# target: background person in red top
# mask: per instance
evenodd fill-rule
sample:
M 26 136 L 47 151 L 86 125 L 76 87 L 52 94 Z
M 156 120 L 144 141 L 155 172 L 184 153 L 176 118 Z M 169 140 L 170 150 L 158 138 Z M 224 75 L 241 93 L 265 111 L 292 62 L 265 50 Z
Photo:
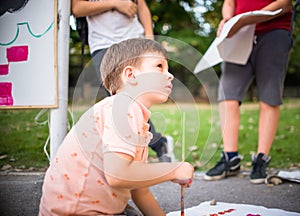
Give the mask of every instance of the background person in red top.
M 236 27 L 230 32 L 229 37 L 235 34 L 243 26 L 256 23 L 255 36 L 252 52 L 246 65 L 241 65 L 225 62 L 223 63 L 218 95 L 222 133 L 224 147 L 221 159 L 215 166 L 206 173 L 205 180 L 218 180 L 231 175 L 236 175 L 240 170 L 240 157 L 238 153 L 238 136 L 240 121 L 240 116 L 239 107 L 250 84 L 255 78 L 260 108 L 258 132 L 258 143 L 257 154 L 252 156 L 252 168 L 250 179 L 251 183 L 263 183 L 267 175 L 266 170 L 271 158 L 269 154 L 277 129 L 282 101 L 282 97 L 289 54 L 292 44 L 292 38 L 290 30 L 292 10 L 292 0 L 254 0 L 250 1 L 240 0 L 225 0 L 222 9 L 222 14 L 223 18 L 220 22 L 217 35 L 220 35 L 224 24 L 231 18 L 238 14 L 250 11 L 258 10 L 273 11 L 282 9 L 278 15 L 269 17 L 263 16 L 241 18 Z

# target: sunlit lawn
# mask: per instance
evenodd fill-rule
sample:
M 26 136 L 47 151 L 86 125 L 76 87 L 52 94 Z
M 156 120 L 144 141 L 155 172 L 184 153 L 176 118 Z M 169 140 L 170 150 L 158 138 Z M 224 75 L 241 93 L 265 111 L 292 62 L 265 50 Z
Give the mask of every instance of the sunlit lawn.
M 199 104 L 195 105 L 187 104 L 169 104 L 157 105 L 151 109 L 152 113 L 151 118 L 155 126 L 157 131 L 165 135 L 171 135 L 174 139 L 176 159 L 180 160 L 184 159 L 192 163 L 199 170 L 204 170 L 213 165 L 218 160 L 221 153 L 222 145 L 217 108 L 217 106 L 212 106 Z M 34 119 L 40 110 L 0 110 L 0 168 L 8 164 L 14 168 L 20 168 L 24 170 L 33 170 L 29 167 L 42 168 L 48 166 L 48 160 L 43 151 L 44 145 L 48 136 L 48 125 L 39 125 L 35 123 Z M 271 151 L 272 161 L 269 167 L 286 169 L 292 167 L 296 167 L 300 168 L 300 147 L 299 143 L 300 137 L 300 100 L 294 99 L 286 102 L 282 108 L 279 126 L 275 140 Z M 250 168 L 251 154 L 256 151 L 257 141 L 257 123 L 258 115 L 257 104 L 245 104 L 241 110 L 241 122 L 239 140 L 239 150 L 244 159 L 242 164 L 245 169 Z M 155 153 L 150 150 L 150 158 L 155 158 Z M 44 114 L 41 120 L 47 120 L 47 114 Z M 76 111 L 76 115 L 80 115 L 81 111 Z M 182 120 L 185 114 L 185 122 Z M 185 138 L 183 142 L 183 135 Z

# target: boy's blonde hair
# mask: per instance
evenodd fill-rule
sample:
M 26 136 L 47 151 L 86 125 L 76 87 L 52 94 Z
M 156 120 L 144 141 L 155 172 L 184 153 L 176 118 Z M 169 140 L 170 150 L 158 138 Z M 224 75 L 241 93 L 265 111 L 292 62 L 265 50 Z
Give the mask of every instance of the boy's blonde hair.
M 167 51 L 157 42 L 153 40 L 141 38 L 137 38 L 135 39 L 129 39 L 113 45 L 108 49 L 103 58 L 101 64 L 100 69 L 101 75 L 103 82 L 104 87 L 113 95 L 116 94 L 117 90 L 123 85 L 123 83 L 120 76 L 124 68 L 128 66 L 138 67 L 141 59 L 140 57 L 147 52 L 158 53 L 162 54 L 167 60 L 168 56 Z

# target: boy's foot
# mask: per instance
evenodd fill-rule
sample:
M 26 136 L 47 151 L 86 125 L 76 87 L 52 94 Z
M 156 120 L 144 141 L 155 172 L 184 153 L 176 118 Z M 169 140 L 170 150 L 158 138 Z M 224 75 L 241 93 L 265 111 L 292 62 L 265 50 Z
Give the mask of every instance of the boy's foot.
M 250 176 L 250 182 L 254 184 L 260 184 L 265 183 L 265 178 L 266 180 L 267 175 L 266 171 L 269 163 L 271 159 L 272 158 L 262 153 L 258 153 L 257 157 L 254 155 L 252 155 L 252 170 Z
M 158 158 L 160 162 L 172 162 L 176 161 L 175 156 L 173 151 L 174 149 L 174 142 L 172 137 L 167 135 L 168 136 L 162 137 L 162 141 L 163 140 L 160 150 L 161 151 L 156 153 L 158 153 Z
M 238 174 L 240 170 L 240 163 L 241 159 L 240 156 L 236 156 L 229 160 L 228 157 L 228 155 L 224 152 L 222 152 L 222 156 L 220 161 L 211 169 L 205 174 L 204 179 L 208 181 L 217 180 L 219 180 L 227 177 L 228 176 L 233 176 Z

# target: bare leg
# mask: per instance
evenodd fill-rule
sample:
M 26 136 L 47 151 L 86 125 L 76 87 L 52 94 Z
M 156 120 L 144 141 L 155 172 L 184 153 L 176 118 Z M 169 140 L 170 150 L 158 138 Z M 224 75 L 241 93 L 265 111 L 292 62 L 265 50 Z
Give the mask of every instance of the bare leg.
M 274 139 L 275 137 L 278 125 L 280 113 L 280 107 L 278 106 L 271 106 L 263 102 L 260 102 L 260 115 L 259 119 L 258 136 L 258 148 L 257 153 L 265 153 L 263 154 L 269 155 L 270 150 Z
M 219 103 L 220 117 L 222 133 L 223 140 L 224 146 L 224 151 L 227 152 L 233 152 L 238 151 L 238 136 L 240 120 L 239 101 L 229 100 L 227 101 L 223 101 Z

